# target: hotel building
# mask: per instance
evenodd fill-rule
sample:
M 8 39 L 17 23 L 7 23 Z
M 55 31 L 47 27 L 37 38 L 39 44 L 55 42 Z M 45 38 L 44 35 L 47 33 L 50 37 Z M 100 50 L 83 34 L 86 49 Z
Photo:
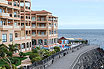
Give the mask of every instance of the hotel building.
M 23 13 L 29 12 L 31 13 L 31 2 L 30 0 L 0 0 L 0 40 L 1 38 L 0 44 L 2 44 L 2 43 L 6 45 L 14 43 L 12 44 L 16 44 L 16 43 L 20 45 L 18 47 L 21 52 L 30 51 L 32 48 L 31 33 L 31 15 L 32 14 L 28 15 L 20 15 Z
M 58 17 L 53 16 L 52 13 L 48 12 L 44 10 L 40 11 L 31 11 L 31 0 L 0 0 L 0 40 L 1 38 L 0 44 L 2 44 L 2 43 L 6 45 L 13 44 L 11 43 L 15 44 L 19 44 L 18 49 L 19 47 L 19 51 L 24 52 L 31 51 L 33 45 L 34 46 L 40 45 L 42 46 L 51 47 L 56 45 L 58 37 L 57 28 L 58 30 Z
M 41 11 L 33 11 L 31 12 L 32 24 L 32 44 L 33 46 L 40 45 L 46 47 L 50 47 L 48 48 L 55 46 L 57 42 L 58 36 L 58 30 L 57 32 L 58 28 L 58 17 L 51 15 L 53 14 L 44 10 Z

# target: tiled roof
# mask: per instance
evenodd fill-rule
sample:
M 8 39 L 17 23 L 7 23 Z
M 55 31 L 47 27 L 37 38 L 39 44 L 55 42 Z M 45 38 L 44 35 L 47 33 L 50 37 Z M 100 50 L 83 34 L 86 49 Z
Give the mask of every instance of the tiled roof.
M 32 14 L 49 14 L 47 13 L 51 14 L 53 13 L 43 10 L 41 11 L 31 11 L 31 15 Z M 29 16 L 30 12 L 26 12 L 27 16 L 28 14 Z M 22 14 L 24 14 L 23 12 Z

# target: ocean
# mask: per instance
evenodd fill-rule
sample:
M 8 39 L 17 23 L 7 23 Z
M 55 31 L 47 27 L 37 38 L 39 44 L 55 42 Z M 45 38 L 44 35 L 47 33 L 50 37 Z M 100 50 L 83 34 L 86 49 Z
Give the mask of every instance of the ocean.
M 92 44 L 100 45 L 100 47 L 104 49 L 104 29 L 59 29 L 58 32 L 59 36 L 58 34 L 59 38 L 61 37 L 72 38 L 80 38 L 87 39 L 91 45 Z

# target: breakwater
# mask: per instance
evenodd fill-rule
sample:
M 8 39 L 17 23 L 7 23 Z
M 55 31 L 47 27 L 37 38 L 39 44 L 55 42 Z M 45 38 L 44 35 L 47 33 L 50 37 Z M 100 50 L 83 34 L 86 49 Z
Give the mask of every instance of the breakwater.
M 72 68 L 75 69 L 104 69 L 104 68 L 100 68 L 104 65 L 104 51 L 102 49 L 98 48 L 96 49 L 94 49 L 85 53 L 82 55 L 81 55 L 79 59 L 76 60 L 78 60 L 74 67 Z

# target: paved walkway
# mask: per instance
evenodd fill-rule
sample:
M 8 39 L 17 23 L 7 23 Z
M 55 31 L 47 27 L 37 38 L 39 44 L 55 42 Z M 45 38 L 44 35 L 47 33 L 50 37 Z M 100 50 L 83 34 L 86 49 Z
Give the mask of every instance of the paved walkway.
M 82 47 L 81 49 L 80 49 L 72 53 L 70 53 L 64 57 L 61 58 L 48 67 L 46 68 L 49 69 L 70 69 L 71 66 L 74 62 L 78 56 L 79 55 L 82 53 L 89 51 L 93 49 L 99 48 L 97 47 L 99 46 L 91 45 L 89 46 Z

